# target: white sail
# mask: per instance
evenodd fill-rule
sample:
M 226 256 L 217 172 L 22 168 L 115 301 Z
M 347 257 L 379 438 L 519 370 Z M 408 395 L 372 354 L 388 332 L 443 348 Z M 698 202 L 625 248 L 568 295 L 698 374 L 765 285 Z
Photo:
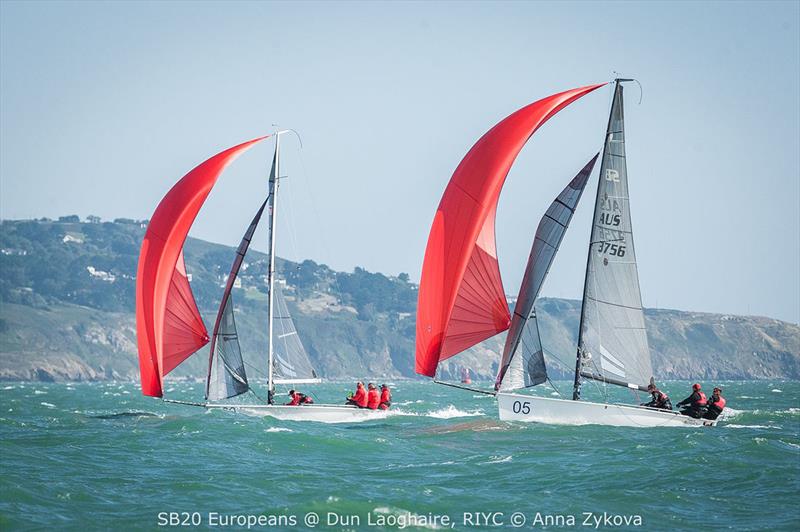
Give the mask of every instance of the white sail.
M 579 341 L 579 357 L 578 370 L 582 376 L 606 381 L 615 384 L 646 387 L 653 374 L 642 306 L 632 230 L 625 149 L 623 101 L 623 86 L 617 82 L 608 126 L 600 172 L 585 283 Z
M 274 287 L 274 304 L 273 327 L 274 365 L 273 369 L 274 383 L 279 384 L 307 383 L 320 382 L 313 368 L 306 351 L 300 339 L 287 305 L 280 282 L 275 282 Z

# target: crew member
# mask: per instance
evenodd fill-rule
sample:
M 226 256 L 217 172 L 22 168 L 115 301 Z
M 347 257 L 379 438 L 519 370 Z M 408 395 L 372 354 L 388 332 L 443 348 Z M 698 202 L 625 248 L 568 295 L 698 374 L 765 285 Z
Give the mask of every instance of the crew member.
M 347 404 L 351 404 L 359 407 L 360 408 L 367 408 L 367 393 L 363 383 L 359 381 L 357 384 L 357 388 L 355 394 L 351 394 L 347 399 Z
M 650 392 L 652 397 L 650 402 L 641 404 L 641 406 L 645 406 L 659 409 L 672 410 L 672 405 L 668 395 L 659 390 L 653 383 L 648 385 L 647 391 Z
M 712 395 L 708 400 L 707 411 L 703 418 L 713 420 L 717 419 L 724 409 L 726 404 L 726 400 L 721 394 L 722 390 L 718 387 L 714 387 Z
M 313 404 L 313 400 L 309 397 L 301 393 L 294 390 L 290 390 L 288 394 L 291 398 L 290 402 L 285 404 L 288 406 L 299 406 L 305 404 Z
M 369 409 L 378 410 L 380 403 L 380 394 L 376 387 L 373 383 L 368 383 L 368 399 L 367 406 Z
M 389 387 L 385 384 L 381 384 L 381 392 L 380 403 L 379 408 L 383 410 L 389 409 L 391 405 L 391 393 Z
M 681 410 L 681 414 L 696 418 L 700 418 L 705 414 L 707 405 L 707 399 L 699 384 L 695 383 L 692 387 L 692 394 L 682 401 L 677 404 L 678 407 L 685 406 L 685 408 Z

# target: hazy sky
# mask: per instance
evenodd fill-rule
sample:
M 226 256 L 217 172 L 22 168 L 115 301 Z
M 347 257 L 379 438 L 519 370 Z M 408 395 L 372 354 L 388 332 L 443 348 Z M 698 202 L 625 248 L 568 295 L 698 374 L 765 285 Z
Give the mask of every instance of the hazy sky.
M 0 2 L 0 215 L 6 219 L 69 214 L 148 218 L 167 189 L 193 166 L 222 149 L 271 131 L 273 122 L 300 131 L 305 148 L 286 138 L 279 254 L 291 259 L 311 258 L 348 271 L 357 265 L 391 274 L 407 272 L 417 281 L 432 216 L 451 173 L 472 144 L 492 125 L 521 106 L 560 90 L 612 79 L 615 71 L 640 80 L 644 89 L 642 104 L 635 84 L 626 91 L 627 146 L 634 231 L 645 306 L 762 315 L 800 321 L 800 8 L 798 3 L 598 3 L 414 3 Z M 611 89 L 601 89 L 566 109 L 533 137 L 511 170 L 500 203 L 496 236 L 507 294 L 516 294 L 536 225 L 555 195 L 602 145 Z M 192 236 L 235 245 L 264 195 L 271 147 L 263 144 L 240 158 L 221 179 L 195 224 Z M 596 180 L 594 176 L 545 285 L 543 295 L 576 298 L 581 294 Z M 265 249 L 263 233 L 255 247 Z

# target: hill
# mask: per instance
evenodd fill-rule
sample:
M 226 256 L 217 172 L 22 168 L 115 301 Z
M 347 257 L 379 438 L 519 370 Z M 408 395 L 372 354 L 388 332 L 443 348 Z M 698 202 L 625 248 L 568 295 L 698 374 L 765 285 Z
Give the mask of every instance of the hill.
M 93 216 L 82 222 L 77 216 L 66 216 L 56 220 L 5 220 L 0 223 L 0 379 L 86 380 L 137 378 L 135 323 L 135 277 L 139 246 L 147 222 L 123 219 L 103 223 Z M 278 259 L 278 273 L 285 282 L 288 304 L 316 369 L 325 377 L 414 377 L 414 325 L 417 288 L 404 273 L 395 278 L 357 268 L 352 272 L 338 272 L 309 260 L 298 263 Z M 646 316 L 655 372 L 661 378 L 755 379 L 764 378 L 800 378 L 800 326 L 766 318 L 648 309 Z M 250 253 L 240 275 L 241 287 L 233 290 L 242 347 L 256 377 L 264 366 L 267 256 L 254 251 Z M 185 247 L 187 268 L 205 323 L 212 323 L 234 248 L 190 238 Z M 545 298 L 538 304 L 543 343 L 553 356 L 552 372 L 570 374 L 580 310 L 580 302 Z M 502 334 L 443 364 L 444 376 L 457 375 L 461 364 L 470 367 L 479 378 L 493 378 Z M 202 376 L 208 352 L 202 351 L 174 373 L 179 376 Z

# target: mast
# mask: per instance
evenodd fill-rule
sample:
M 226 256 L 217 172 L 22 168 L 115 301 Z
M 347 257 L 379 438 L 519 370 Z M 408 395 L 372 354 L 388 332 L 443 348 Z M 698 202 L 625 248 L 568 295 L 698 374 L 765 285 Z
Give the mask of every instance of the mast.
M 278 131 L 275 136 L 275 150 L 273 166 L 273 170 L 270 176 L 271 201 L 270 218 L 270 251 L 268 273 L 268 290 L 269 294 L 268 301 L 268 403 L 273 404 L 274 386 L 274 377 L 273 373 L 274 367 L 273 325 L 274 313 L 275 252 L 276 246 L 276 226 L 277 204 L 277 196 L 279 185 L 280 167 L 279 163 L 280 145 L 280 135 L 284 132 Z
M 587 253 L 586 267 L 582 300 L 581 313 L 579 325 L 579 333 L 576 352 L 576 362 L 572 400 L 580 400 L 582 354 L 581 348 L 585 315 L 587 289 L 589 277 L 589 271 L 593 244 L 592 239 L 594 232 L 595 221 L 593 216 Z M 611 127 L 612 120 L 617 91 L 623 90 L 620 84 L 622 80 L 618 78 L 614 80 L 615 84 L 614 95 L 612 98 L 611 108 L 607 125 L 606 136 L 604 140 L 604 145 L 602 161 L 606 160 L 606 154 L 608 147 L 607 137 Z M 595 209 L 601 197 L 601 185 L 603 177 L 601 170 L 598 179 L 598 184 L 596 194 Z

